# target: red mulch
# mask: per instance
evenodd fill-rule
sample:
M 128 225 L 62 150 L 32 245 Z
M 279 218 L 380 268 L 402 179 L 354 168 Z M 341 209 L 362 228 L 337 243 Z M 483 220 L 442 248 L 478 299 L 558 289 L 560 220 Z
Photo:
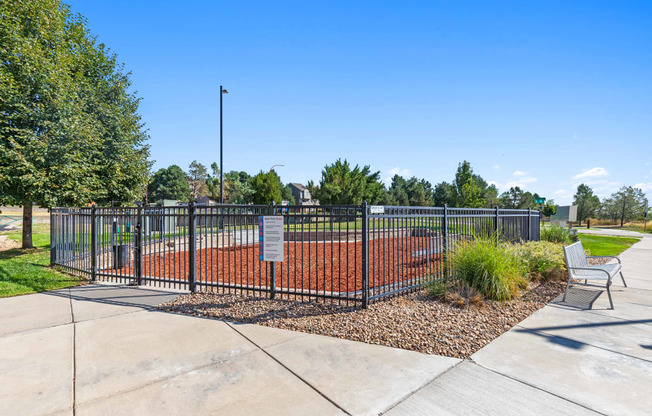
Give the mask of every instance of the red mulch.
M 339 292 L 352 292 L 362 289 L 362 242 L 285 242 L 285 262 L 276 263 L 276 287 Z M 439 255 L 422 256 L 414 255 L 417 251 L 426 250 L 431 240 L 426 237 L 404 237 L 402 238 L 379 238 L 369 241 L 369 287 L 373 288 L 428 275 L 442 270 Z M 197 282 L 217 282 L 251 286 L 268 286 L 271 263 L 259 261 L 258 245 L 223 248 L 197 249 Z M 180 280 L 187 280 L 188 252 L 150 254 L 143 259 L 144 276 Z

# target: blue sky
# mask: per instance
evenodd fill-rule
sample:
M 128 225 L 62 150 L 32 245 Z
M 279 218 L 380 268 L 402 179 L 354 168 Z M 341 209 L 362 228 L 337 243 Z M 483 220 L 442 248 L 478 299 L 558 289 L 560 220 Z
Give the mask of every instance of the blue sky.
M 284 182 L 318 181 L 323 166 L 341 158 L 379 170 L 384 180 L 394 173 L 425 178 L 432 183 L 451 180 L 459 161 L 469 160 L 476 172 L 502 189 L 515 184 L 562 204 L 570 203 L 578 182 L 589 183 L 601 198 L 625 185 L 638 185 L 652 196 L 652 2 L 560 1 L 541 2 L 373 1 L 301 1 L 291 2 L 74 0 L 65 2 L 88 19 L 91 31 L 123 61 L 142 100 L 141 113 L 149 131 L 155 170 L 176 163 L 184 169 L 195 159 L 207 165 L 219 159 L 219 84 L 230 91 L 224 97 L 225 170 L 267 171 L 274 164 Z

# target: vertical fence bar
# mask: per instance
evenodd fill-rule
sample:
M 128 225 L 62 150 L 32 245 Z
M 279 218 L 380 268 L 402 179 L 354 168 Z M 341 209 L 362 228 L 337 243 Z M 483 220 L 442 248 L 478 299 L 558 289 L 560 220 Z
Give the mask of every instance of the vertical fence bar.
M 143 234 L 142 223 L 143 215 L 142 217 L 143 210 L 142 203 L 137 203 L 137 217 L 136 221 L 135 230 L 136 234 L 134 239 L 135 247 L 135 255 L 134 262 L 136 277 L 136 281 L 138 286 L 142 285 L 143 269 Z
M 528 208 L 527 215 L 527 241 L 532 241 L 531 234 L 531 210 L 532 209 Z
M 53 266 L 56 262 L 56 246 L 54 233 L 53 220 L 53 209 L 51 209 L 50 212 L 50 265 Z
M 442 220 L 442 248 L 443 266 L 444 278 L 447 278 L 449 270 L 448 263 L 448 212 L 447 203 L 444 206 L 444 214 Z
M 191 202 L 188 207 L 188 223 L 189 227 L 188 238 L 189 247 L 188 256 L 188 279 L 189 289 L 192 293 L 196 291 L 196 206 L 194 202 Z
M 276 294 L 276 273 L 275 262 L 271 261 L 269 263 L 269 283 L 270 299 L 274 299 Z M 269 207 L 270 215 L 275 215 L 275 203 L 273 200 Z
M 499 240 L 500 227 L 499 222 L 499 209 L 497 205 L 495 208 L 495 227 L 494 231 L 496 235 L 496 244 L 498 244 Z
M 368 228 L 367 219 L 367 202 L 364 200 L 361 207 L 362 211 L 362 248 L 361 246 L 362 254 L 362 262 L 361 266 L 362 280 L 362 307 L 366 309 L 368 306 L 368 243 L 367 226 Z
M 91 277 L 92 281 L 97 281 L 97 244 L 96 215 L 97 207 L 94 203 L 91 208 Z

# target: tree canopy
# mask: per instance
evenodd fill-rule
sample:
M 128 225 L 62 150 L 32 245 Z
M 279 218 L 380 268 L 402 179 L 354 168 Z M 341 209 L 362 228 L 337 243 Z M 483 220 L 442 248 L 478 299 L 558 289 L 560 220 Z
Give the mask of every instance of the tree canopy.
M 580 226 L 583 221 L 592 218 L 595 214 L 600 205 L 600 201 L 598 197 L 593 194 L 593 190 L 586 184 L 580 184 L 574 197 L 573 204 L 577 206 L 577 219 Z
M 82 17 L 72 15 L 68 7 L 56 0 L 36 0 L 32 1 L 0 1 L 0 203 L 24 206 L 23 247 L 31 247 L 31 208 L 34 203 L 46 208 L 58 205 L 86 205 L 92 202 L 105 203 L 127 203 L 143 197 L 147 178 L 149 149 L 145 142 L 148 138 L 138 113 L 139 98 L 129 91 L 131 82 L 115 55 L 91 36 Z
M 255 204 L 269 204 L 273 202 L 280 204 L 282 200 L 282 193 L 283 185 L 277 173 L 273 170 L 266 172 L 261 171 L 251 179 L 251 188 L 253 189 L 252 202 Z
M 380 181 L 380 171 L 372 173 L 369 166 L 365 166 L 361 168 L 357 165 L 352 168 L 347 160 L 338 159 L 336 162 L 330 165 L 326 165 L 322 171 L 319 187 L 316 187 L 312 181 L 307 184 L 312 196 L 317 199 L 323 204 L 345 204 L 358 205 L 366 200 L 369 204 L 374 204 L 382 202 L 385 196 L 385 187 Z
M 192 200 L 192 195 L 186 175 L 180 167 L 176 165 L 172 165 L 167 168 L 161 168 L 153 175 L 152 180 L 148 186 L 148 192 L 150 201 L 155 202 L 165 199 L 176 200 L 183 202 L 188 202 Z

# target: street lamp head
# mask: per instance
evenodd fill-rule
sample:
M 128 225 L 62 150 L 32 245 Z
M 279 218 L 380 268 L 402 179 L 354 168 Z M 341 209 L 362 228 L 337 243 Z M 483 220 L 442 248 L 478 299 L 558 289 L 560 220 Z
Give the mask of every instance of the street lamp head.
M 229 92 L 225 89 L 221 89 L 223 90 L 220 92 L 224 93 L 228 93 Z

